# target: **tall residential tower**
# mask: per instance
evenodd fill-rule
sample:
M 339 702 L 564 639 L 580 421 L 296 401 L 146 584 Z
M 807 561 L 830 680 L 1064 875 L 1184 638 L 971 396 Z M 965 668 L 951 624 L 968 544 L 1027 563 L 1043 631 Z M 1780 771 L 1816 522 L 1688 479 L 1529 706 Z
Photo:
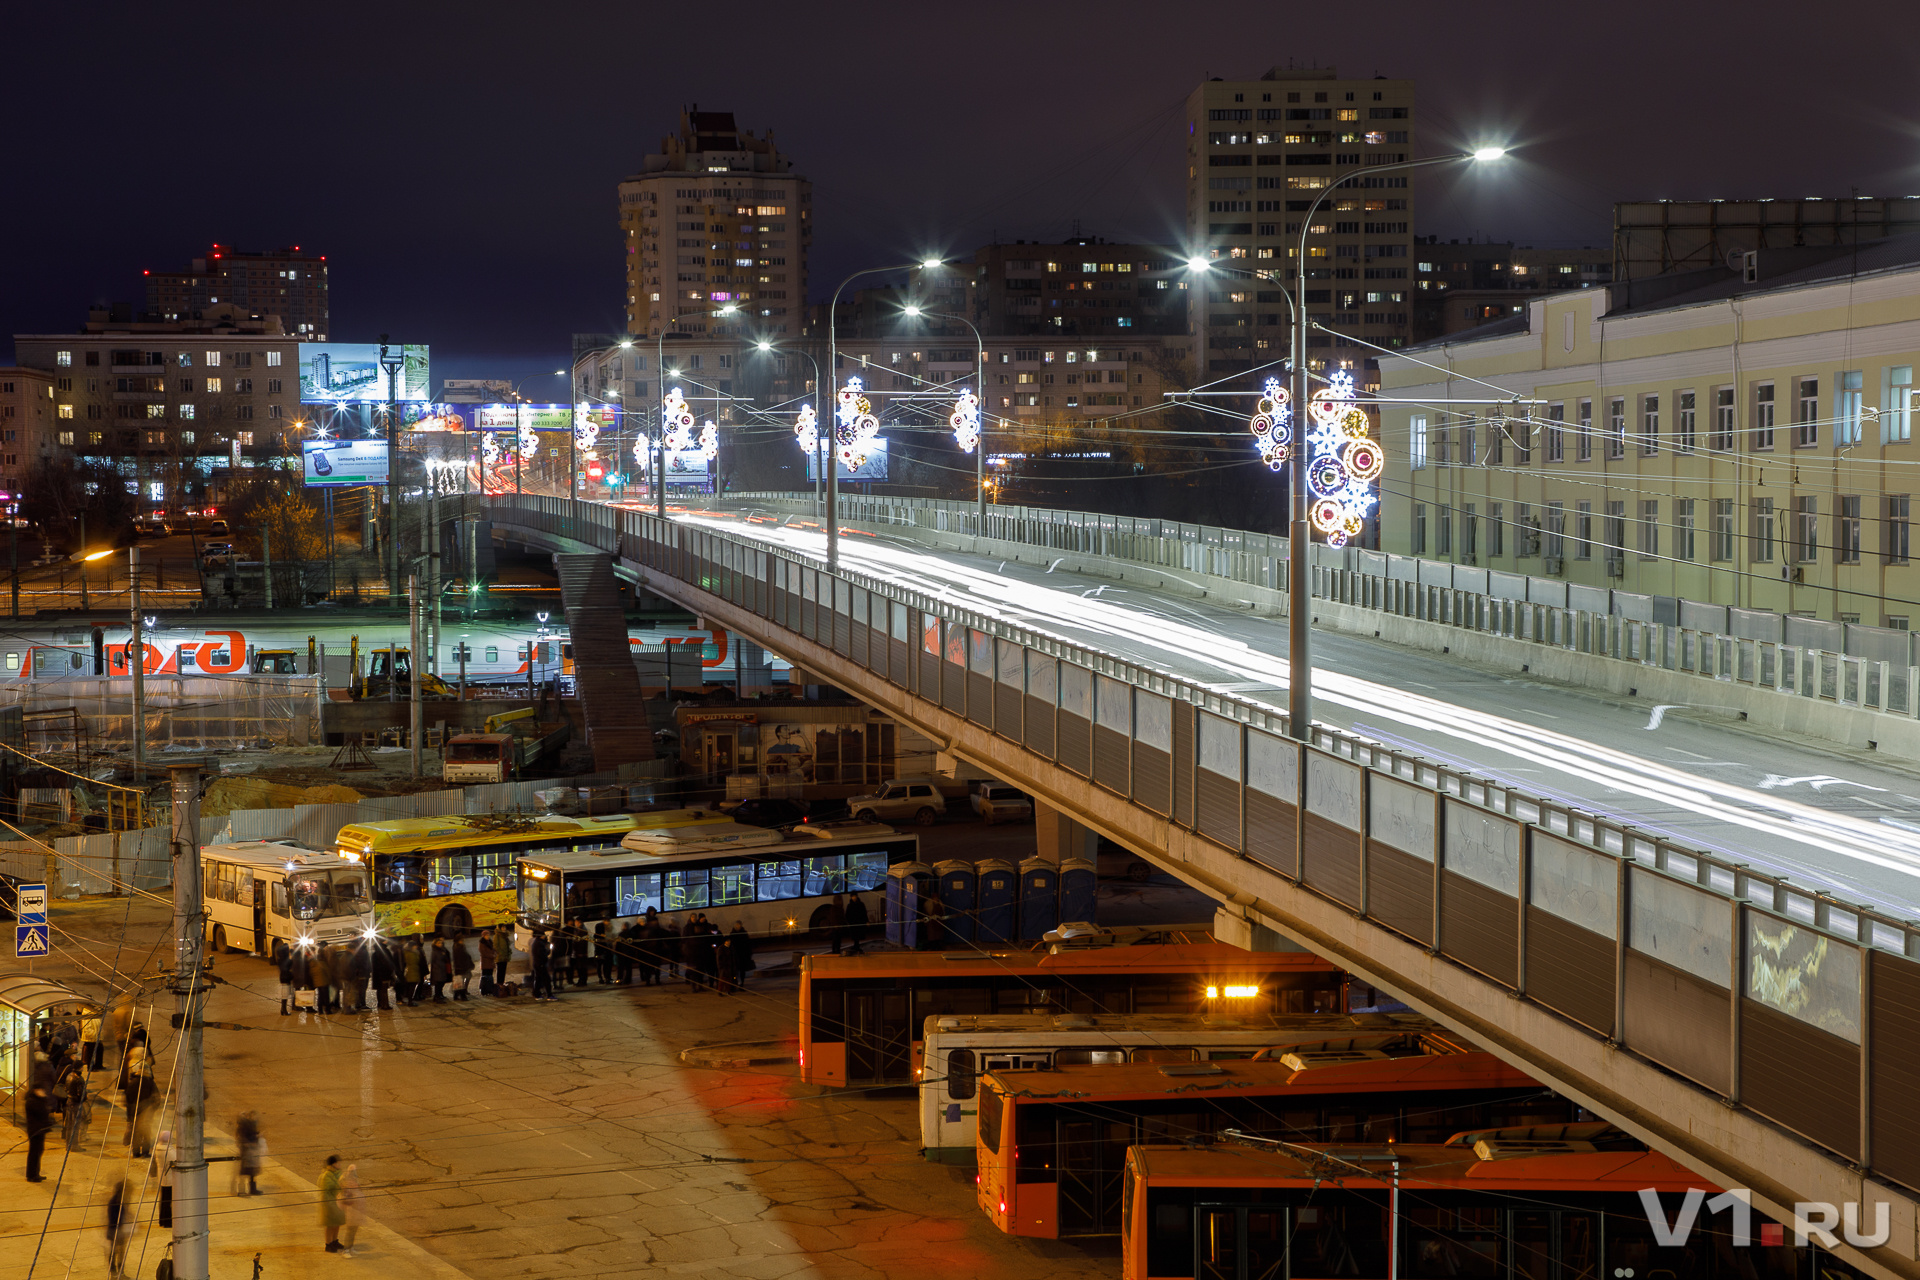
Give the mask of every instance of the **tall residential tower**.
M 1414 155 L 1413 83 L 1402 79 L 1342 79 L 1332 67 L 1300 70 L 1275 67 L 1256 80 L 1201 83 L 1188 100 L 1187 236 L 1191 251 L 1232 267 L 1276 272 L 1276 284 L 1217 272 L 1194 285 L 1196 372 L 1214 377 L 1286 359 L 1289 346 L 1289 298 L 1299 265 L 1294 260 L 1308 207 L 1344 172 L 1408 160 Z M 1308 357 L 1316 368 L 1349 368 L 1362 383 L 1367 360 L 1379 354 L 1353 338 L 1390 348 L 1406 344 L 1409 328 L 1413 199 L 1407 174 L 1362 175 L 1327 196 L 1306 232 L 1306 304 L 1308 318 L 1338 331 L 1335 335 L 1308 330 Z

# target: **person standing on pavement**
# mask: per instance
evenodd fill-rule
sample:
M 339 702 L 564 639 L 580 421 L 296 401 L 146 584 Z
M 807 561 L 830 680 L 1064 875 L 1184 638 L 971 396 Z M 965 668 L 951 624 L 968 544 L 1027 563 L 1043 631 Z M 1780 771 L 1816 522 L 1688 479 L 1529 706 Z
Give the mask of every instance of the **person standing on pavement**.
M 348 971 L 348 984 L 351 1012 L 365 1012 L 368 1008 L 367 989 L 372 967 L 370 951 L 372 940 L 358 937 L 347 949 Z
M 641 985 L 660 985 L 662 954 L 665 943 L 665 933 L 655 915 L 649 914 L 641 928 L 636 942 L 637 948 L 636 958 L 639 966 Z
M 495 941 L 495 953 L 496 963 L 493 978 L 495 995 L 502 996 L 508 995 L 507 984 L 508 967 L 514 954 L 514 944 L 515 930 L 511 923 L 500 927 L 496 930 Z
M 455 985 L 454 999 L 464 1002 L 469 1001 L 469 994 L 475 963 L 463 937 L 456 936 L 451 943 L 450 948 Z
M 662 940 L 660 944 L 660 951 L 663 966 L 671 979 L 681 977 L 681 961 L 683 941 L 679 927 L 670 917 L 662 926 Z
M 325 1252 L 338 1253 L 342 1248 L 339 1239 L 340 1230 L 346 1221 L 340 1195 L 341 1173 L 338 1155 L 328 1155 L 319 1182 L 319 1216 L 325 1239 Z
M 428 957 L 429 978 L 433 1003 L 448 1003 L 445 988 L 451 980 L 452 972 L 451 958 L 447 950 L 444 939 L 436 935 L 433 939 Z
M 123 1180 L 116 1184 L 107 1205 L 105 1224 L 110 1275 L 114 1280 L 118 1280 L 125 1275 L 125 1259 L 135 1226 L 135 1214 L 129 1199 L 127 1183 Z
M 84 1150 L 86 1136 L 90 1130 L 92 1106 L 88 1085 L 88 1072 L 83 1062 L 75 1062 L 62 1082 L 65 1105 L 63 1137 L 68 1151 L 73 1154 Z
M 567 980 L 570 966 L 571 938 L 565 926 L 559 926 L 550 931 L 548 939 L 550 946 L 550 955 L 549 962 L 551 979 L 557 988 L 563 987 Z
M 599 981 L 601 985 L 611 985 L 615 956 L 615 944 L 612 926 L 603 919 L 596 925 L 594 935 L 594 953 L 597 961 Z
M 260 1194 L 257 1184 L 265 1153 L 266 1144 L 261 1132 L 258 1113 L 250 1111 L 242 1114 L 236 1122 L 235 1131 L 238 1150 L 231 1190 L 233 1194 L 241 1194 L 241 1182 L 246 1184 L 245 1195 L 252 1196 Z
M 103 1062 L 103 1017 L 98 1013 L 83 1015 L 81 1023 L 81 1061 L 88 1071 L 100 1070 Z
M 484 996 L 493 994 L 494 989 L 494 972 L 497 958 L 494 943 L 494 929 L 490 926 L 480 932 L 478 939 L 480 982 L 480 993 Z
M 284 938 L 277 938 L 274 944 L 271 955 L 271 960 L 277 970 L 279 985 L 280 1015 L 289 1016 L 294 978 L 292 950 Z
M 390 991 L 395 982 L 396 972 L 395 955 L 387 939 L 378 937 L 369 940 L 369 974 L 379 1010 L 391 1010 Z
M 859 894 L 855 893 L 850 896 L 843 918 L 843 926 L 850 944 L 846 953 L 850 955 L 864 954 L 862 947 L 862 939 L 866 932 L 870 919 L 867 907 Z
M 426 974 L 426 962 L 418 937 L 410 937 L 405 944 L 403 958 L 404 999 L 409 1007 L 417 1007 Z
M 753 957 L 754 945 L 752 937 L 741 922 L 737 921 L 724 941 L 732 957 L 735 982 L 743 986 L 748 975 L 756 968 Z
M 586 984 L 588 967 L 591 959 L 591 937 L 580 922 L 576 921 L 568 925 L 568 976 L 573 986 L 582 987 Z
M 841 894 L 835 893 L 830 903 L 825 904 L 815 912 L 814 919 L 818 927 L 824 928 L 830 938 L 830 954 L 838 955 L 842 952 L 845 911 Z
M 630 920 L 615 935 L 613 942 L 617 984 L 622 985 L 631 985 L 636 962 L 637 928 Z
M 535 1000 L 544 1002 L 553 1000 L 551 959 L 552 949 L 545 930 L 534 930 L 531 944 L 532 993 Z
M 26 1163 L 26 1181 L 33 1183 L 44 1181 L 41 1171 L 42 1158 L 47 1134 L 53 1126 L 53 1101 L 49 1090 L 42 1085 L 36 1084 L 28 1090 L 23 1110 L 28 1143 Z
M 342 1223 L 340 1235 L 341 1252 L 348 1258 L 356 1256 L 354 1246 L 358 1231 L 364 1220 L 363 1197 L 356 1164 L 348 1164 L 340 1179 L 339 1196 L 342 1213 Z
M 144 1028 L 137 1026 L 129 1033 L 129 1043 L 122 1060 L 120 1083 L 127 1120 L 126 1144 L 137 1157 L 147 1154 L 137 1146 L 138 1132 L 142 1124 L 141 1112 L 150 1099 L 153 1089 L 152 1065 Z
M 333 976 L 325 948 L 314 946 L 307 963 L 309 981 L 316 993 L 316 1011 L 322 1014 L 330 1013 L 334 994 L 332 987 Z

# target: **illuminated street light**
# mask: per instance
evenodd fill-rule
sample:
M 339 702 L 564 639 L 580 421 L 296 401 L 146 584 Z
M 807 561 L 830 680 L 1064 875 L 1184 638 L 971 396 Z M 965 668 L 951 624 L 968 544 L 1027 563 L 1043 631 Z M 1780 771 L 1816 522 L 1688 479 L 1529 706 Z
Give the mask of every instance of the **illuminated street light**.
M 908 304 L 902 309 L 906 315 L 917 318 L 922 316 L 955 320 L 966 325 L 976 338 L 975 387 L 970 406 L 965 403 L 967 393 L 962 393 L 949 420 L 963 451 L 974 453 L 976 458 L 976 536 L 984 538 L 986 529 L 987 488 L 984 461 L 985 449 L 980 440 L 981 410 L 986 402 L 984 379 L 985 368 L 984 341 L 977 327 L 963 316 L 930 311 L 916 304 Z

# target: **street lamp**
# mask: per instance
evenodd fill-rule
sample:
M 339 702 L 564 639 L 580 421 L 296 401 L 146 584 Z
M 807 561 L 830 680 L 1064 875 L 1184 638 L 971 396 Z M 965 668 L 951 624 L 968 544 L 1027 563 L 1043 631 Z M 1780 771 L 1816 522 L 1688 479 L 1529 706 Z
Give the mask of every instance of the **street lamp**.
M 815 374 L 816 445 L 817 465 L 815 480 L 816 509 L 820 506 L 821 490 L 831 451 L 826 446 L 824 432 L 830 428 L 825 406 L 823 381 L 817 359 L 803 348 L 790 348 L 780 347 L 768 340 L 762 339 L 755 344 L 757 350 L 763 353 L 793 351 L 805 357 L 813 367 Z
M 983 412 L 986 404 L 984 380 L 984 341 L 977 327 L 963 316 L 931 311 L 910 303 L 903 312 L 910 317 L 928 317 L 956 320 L 966 325 L 976 338 L 975 384 L 977 397 Z M 985 437 L 983 432 L 973 448 L 976 459 L 976 496 L 977 514 L 976 537 L 985 537 L 987 494 L 984 469 Z
M 663 410 L 659 424 L 659 435 L 655 444 L 657 467 L 656 513 L 663 521 L 666 516 L 666 501 L 665 422 Z M 666 370 L 664 364 L 664 336 L 668 328 L 695 312 L 669 316 L 662 325 L 656 339 L 656 370 L 660 376 L 660 399 L 663 405 L 666 394 Z M 703 318 L 730 317 L 741 313 L 737 305 L 730 303 L 715 311 L 704 313 Z
M 1288 581 L 1289 665 L 1288 720 L 1291 737 L 1310 742 L 1312 738 L 1311 637 L 1311 566 L 1312 527 L 1310 517 L 1309 461 L 1305 450 L 1309 383 L 1306 355 L 1306 242 L 1316 212 L 1325 199 L 1352 177 L 1451 163 L 1497 160 L 1505 156 L 1506 148 L 1490 146 L 1467 152 L 1391 164 L 1350 169 L 1336 176 L 1309 206 L 1303 219 L 1294 262 L 1295 276 L 1292 303 L 1292 412 L 1294 423 L 1294 447 L 1289 466 L 1290 478 L 1289 577 Z M 1224 270 L 1284 285 L 1275 272 L 1226 266 Z M 1187 264 L 1196 271 L 1212 270 L 1221 265 L 1196 254 Z
M 835 373 L 837 398 L 839 387 L 837 357 L 837 306 L 840 295 L 848 283 L 864 275 L 916 269 L 935 270 L 946 265 L 942 259 L 928 258 L 916 263 L 896 264 L 854 271 L 837 285 L 829 305 L 829 370 Z M 827 564 L 830 572 L 837 571 L 837 480 L 838 462 L 837 453 L 830 449 L 826 485 Z M 838 420 L 822 420 L 822 430 L 835 431 Z

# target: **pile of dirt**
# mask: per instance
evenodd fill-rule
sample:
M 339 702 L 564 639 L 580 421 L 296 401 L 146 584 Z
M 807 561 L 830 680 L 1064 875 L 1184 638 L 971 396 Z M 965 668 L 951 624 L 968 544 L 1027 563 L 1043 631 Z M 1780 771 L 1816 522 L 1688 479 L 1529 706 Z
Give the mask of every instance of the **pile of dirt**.
M 335 782 L 325 782 L 310 786 L 292 785 L 255 776 L 240 775 L 216 778 L 208 788 L 201 802 L 201 817 L 206 818 L 225 816 L 236 810 L 286 808 L 304 804 L 357 802 L 364 798 L 361 792 Z

